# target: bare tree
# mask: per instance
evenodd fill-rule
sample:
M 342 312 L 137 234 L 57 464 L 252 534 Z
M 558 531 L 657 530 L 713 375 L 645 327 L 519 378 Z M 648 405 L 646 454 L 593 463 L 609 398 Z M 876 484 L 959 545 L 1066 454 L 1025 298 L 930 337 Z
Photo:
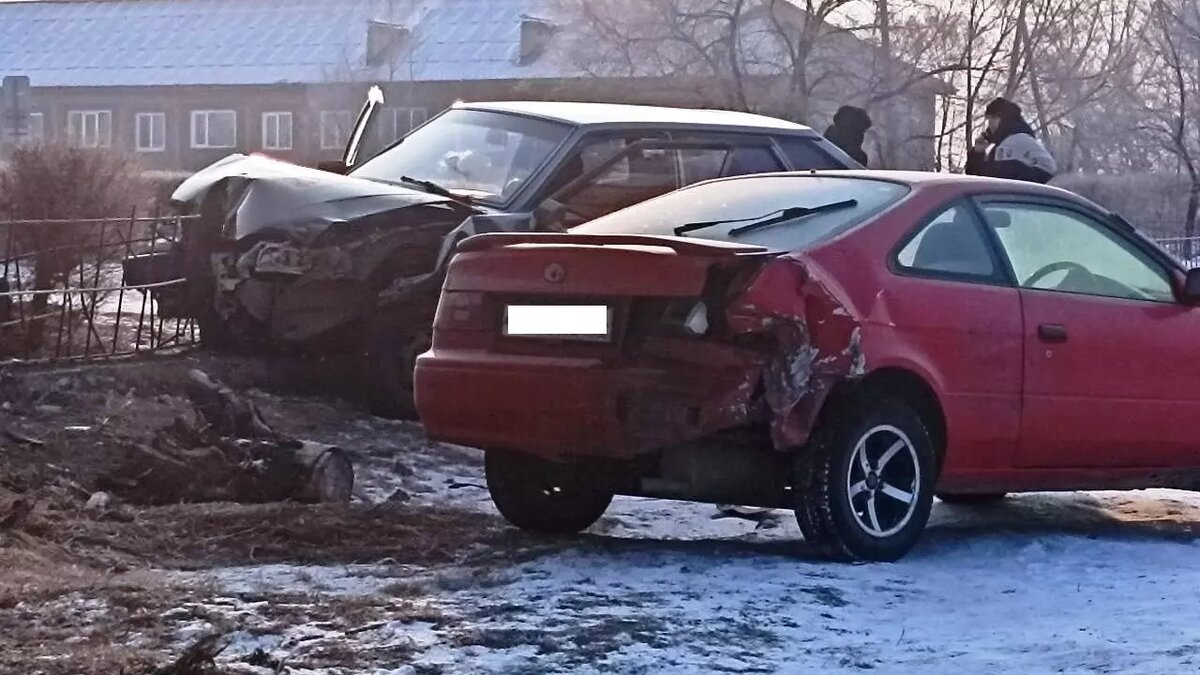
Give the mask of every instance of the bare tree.
M 963 68 L 960 59 L 941 59 L 938 36 L 947 30 L 949 10 L 934 3 L 921 5 L 919 0 L 611 0 L 558 0 L 556 15 L 569 28 L 559 55 L 575 69 L 605 82 L 609 97 L 618 82 L 625 88 L 620 96 L 650 102 L 688 103 L 767 113 L 815 125 L 830 118 L 839 104 L 858 104 L 879 117 L 880 152 L 885 166 L 898 164 L 906 145 L 915 141 L 929 146 L 924 163 L 929 164 L 936 133 L 934 96 L 943 86 L 938 77 Z M 641 97 L 631 96 L 629 91 L 640 88 Z
M 1200 209 L 1200 128 L 1195 117 L 1195 106 L 1200 97 L 1200 10 L 1195 3 L 1187 0 L 1155 0 L 1149 10 L 1149 20 L 1144 37 L 1145 52 L 1142 66 L 1144 74 L 1139 93 L 1144 102 L 1142 112 L 1144 122 L 1139 128 L 1151 135 L 1189 181 L 1189 189 L 1184 226 L 1184 235 L 1189 238 L 1186 257 L 1192 257 L 1190 239 L 1196 235 L 1197 213 Z

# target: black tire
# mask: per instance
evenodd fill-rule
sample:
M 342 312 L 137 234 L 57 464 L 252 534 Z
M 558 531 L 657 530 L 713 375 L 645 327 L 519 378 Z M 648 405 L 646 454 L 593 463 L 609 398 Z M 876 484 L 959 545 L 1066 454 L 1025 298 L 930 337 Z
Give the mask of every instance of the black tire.
M 431 341 L 431 330 L 417 317 L 405 317 L 398 311 L 391 311 L 372 322 L 367 338 L 368 342 L 366 358 L 369 396 L 368 404 L 372 414 L 387 418 L 407 420 L 418 420 L 414 396 L 413 373 L 417 356 L 427 350 Z M 414 329 L 414 323 L 422 327 Z
M 267 340 L 268 327 L 236 309 L 229 318 L 222 318 L 211 304 L 201 314 L 197 321 L 197 325 L 200 331 L 200 345 L 204 350 L 217 354 L 239 356 L 262 354 L 270 351 L 270 344 Z
M 607 509 L 613 497 L 613 493 L 595 481 L 593 475 L 576 464 L 553 462 L 529 454 L 503 451 L 488 451 L 485 455 L 485 470 L 488 489 L 494 504 L 504 518 L 521 529 L 546 534 L 567 534 L 582 531 L 597 521 Z
M 196 322 L 200 332 L 200 345 L 204 350 L 219 354 L 235 354 L 239 345 L 235 336 L 210 303 L 202 311 Z
M 886 396 L 868 395 L 845 400 L 816 430 L 808 446 L 797 456 L 795 480 L 797 521 L 806 540 L 821 556 L 840 561 L 860 560 L 890 562 L 903 557 L 917 542 L 930 516 L 938 459 L 930 434 L 922 418 L 902 400 Z M 867 472 L 860 461 L 859 444 L 865 440 L 867 463 L 874 470 Z M 881 470 L 878 463 L 900 443 L 904 446 L 891 454 Z M 912 496 L 908 502 L 899 501 L 896 494 Z
M 967 494 L 959 494 L 937 493 L 937 498 L 943 502 L 954 505 L 975 506 L 989 505 L 1001 501 L 1007 497 L 1007 493 Z

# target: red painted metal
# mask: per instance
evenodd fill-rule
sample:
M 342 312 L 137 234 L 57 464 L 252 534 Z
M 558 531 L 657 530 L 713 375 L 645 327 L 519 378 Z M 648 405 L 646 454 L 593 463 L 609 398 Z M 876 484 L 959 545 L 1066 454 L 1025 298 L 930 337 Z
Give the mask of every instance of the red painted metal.
M 1193 424 L 1200 410 L 1200 367 L 1192 354 L 1200 328 L 1200 309 L 1020 290 L 1000 284 L 965 283 L 901 275 L 888 266 L 891 253 L 908 232 L 952 201 L 966 195 L 996 192 L 1073 197 L 1041 186 L 965 178 L 910 176 L 912 194 L 876 219 L 814 249 L 776 257 L 704 243 L 701 239 L 655 242 L 589 235 L 489 235 L 469 240 L 450 267 L 431 351 L 419 357 L 415 378 L 419 411 L 431 438 L 487 448 L 511 448 L 551 456 L 582 455 L 624 457 L 748 424 L 768 424 L 775 447 L 785 451 L 803 446 L 830 392 L 843 381 L 890 372 L 918 378 L 933 392 L 945 421 L 945 457 L 940 483 L 961 491 L 1149 486 L 1166 482 L 1164 471 L 1200 468 Z M 497 329 L 504 297 L 608 298 L 617 310 L 619 339 L 611 345 L 505 340 Z M 639 307 L 650 298 L 701 298 L 711 270 L 748 265 L 756 271 L 722 306 L 709 335 L 658 334 L 639 324 Z M 1063 324 L 1070 334 L 1068 342 L 1049 346 L 1037 336 L 1041 323 Z M 543 273 L 551 263 L 566 267 L 565 277 L 553 282 Z

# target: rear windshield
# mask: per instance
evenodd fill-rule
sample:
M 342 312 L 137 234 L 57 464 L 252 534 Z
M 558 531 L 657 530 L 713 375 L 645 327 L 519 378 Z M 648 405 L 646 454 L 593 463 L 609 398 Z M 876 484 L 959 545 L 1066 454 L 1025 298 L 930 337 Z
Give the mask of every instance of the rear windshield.
M 805 175 L 751 176 L 699 184 L 673 192 L 596 219 L 573 229 L 574 233 L 666 235 L 674 236 L 676 228 L 692 224 L 682 236 L 765 246 L 774 250 L 794 251 L 814 246 L 830 239 L 890 207 L 909 193 L 909 186 L 877 179 Z M 813 208 L 820 212 L 792 217 L 787 214 Z

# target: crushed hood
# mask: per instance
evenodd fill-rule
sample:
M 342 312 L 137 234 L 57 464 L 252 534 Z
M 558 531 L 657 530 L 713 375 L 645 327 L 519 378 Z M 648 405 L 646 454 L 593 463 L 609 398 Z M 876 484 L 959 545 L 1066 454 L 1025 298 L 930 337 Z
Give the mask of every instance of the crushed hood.
M 447 198 L 396 185 L 326 172 L 262 156 L 233 154 L 196 173 L 181 184 L 171 196 L 176 205 L 195 211 L 214 187 L 227 187 L 229 218 L 235 223 L 235 237 L 239 239 L 269 230 L 283 232 L 298 238 L 311 238 L 334 226 L 374 215 L 408 207 L 453 202 Z

